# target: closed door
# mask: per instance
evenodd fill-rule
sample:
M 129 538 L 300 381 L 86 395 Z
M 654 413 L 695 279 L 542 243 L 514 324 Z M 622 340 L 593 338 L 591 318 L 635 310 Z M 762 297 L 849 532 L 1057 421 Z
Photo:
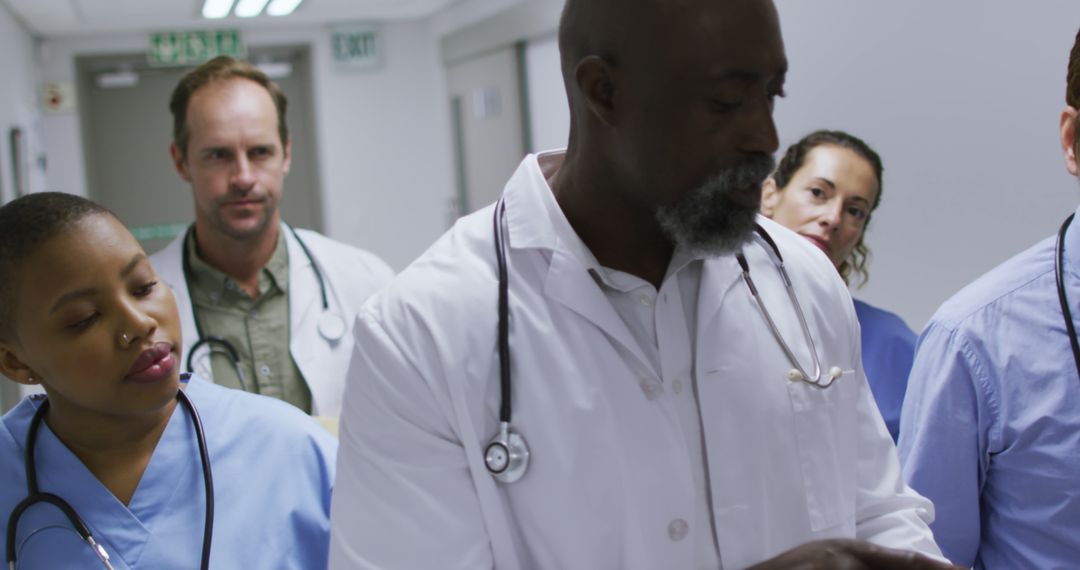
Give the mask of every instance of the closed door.
M 523 119 L 523 111 L 521 81 L 520 47 L 512 46 L 449 65 L 446 69 L 454 131 L 458 192 L 458 213 L 463 215 L 493 202 L 500 196 L 507 181 L 525 155 L 526 125 Z

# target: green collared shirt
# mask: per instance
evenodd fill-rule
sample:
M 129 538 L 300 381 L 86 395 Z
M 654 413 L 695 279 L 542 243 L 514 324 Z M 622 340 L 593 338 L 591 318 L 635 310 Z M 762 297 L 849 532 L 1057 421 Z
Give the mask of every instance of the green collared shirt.
M 286 239 L 279 230 L 277 244 L 269 261 L 259 274 L 259 298 L 253 298 L 230 277 L 203 261 L 198 254 L 194 232 L 190 232 L 185 244 L 191 269 L 188 285 L 196 318 L 201 326 L 203 334 L 223 337 L 235 347 L 240 356 L 240 367 L 243 371 L 247 390 L 286 401 L 310 414 L 312 407 L 311 393 L 289 350 L 290 335 L 288 286 L 289 262 Z M 210 360 L 215 383 L 235 388 L 242 388 L 237 372 L 227 355 L 215 353 Z

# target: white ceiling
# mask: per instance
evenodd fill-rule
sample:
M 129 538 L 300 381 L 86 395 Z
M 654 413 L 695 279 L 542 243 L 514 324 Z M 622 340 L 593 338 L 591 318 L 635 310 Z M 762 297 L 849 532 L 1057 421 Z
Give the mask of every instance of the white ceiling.
M 77 35 L 99 35 L 116 32 L 150 31 L 222 27 L 246 29 L 355 21 L 376 21 L 418 18 L 433 14 L 459 0 L 305 0 L 292 15 L 285 17 L 262 16 L 246 19 L 231 17 L 219 20 L 205 20 L 200 15 L 203 0 L 2 0 L 35 34 L 46 37 L 59 37 Z

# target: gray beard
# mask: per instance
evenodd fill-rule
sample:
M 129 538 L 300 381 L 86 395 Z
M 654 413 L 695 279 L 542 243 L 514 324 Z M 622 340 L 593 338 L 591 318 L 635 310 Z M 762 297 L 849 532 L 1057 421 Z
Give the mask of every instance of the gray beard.
M 656 216 L 662 230 L 676 245 L 692 255 L 719 256 L 736 251 L 751 240 L 760 204 L 748 206 L 732 198 L 732 194 L 741 194 L 753 190 L 760 193 L 760 187 L 773 170 L 775 162 L 771 156 L 762 154 L 752 157 L 711 177 L 702 185 L 689 193 L 674 205 L 658 208 Z

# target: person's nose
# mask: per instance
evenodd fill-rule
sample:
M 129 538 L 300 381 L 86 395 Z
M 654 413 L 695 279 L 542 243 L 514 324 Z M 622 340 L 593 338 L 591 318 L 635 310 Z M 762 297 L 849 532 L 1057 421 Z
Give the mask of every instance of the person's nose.
M 246 192 L 252 189 L 255 184 L 255 176 L 251 161 L 246 155 L 240 154 L 234 164 L 231 180 L 231 186 L 240 191 Z
M 779 146 L 778 134 L 773 116 L 773 107 L 768 97 L 762 97 L 760 101 L 752 107 L 743 126 L 744 131 L 742 139 L 743 150 L 748 153 L 760 153 L 772 155 L 776 152 Z
M 829 201 L 822 205 L 818 217 L 818 221 L 819 225 L 831 232 L 837 230 L 842 219 L 842 210 L 843 206 L 842 201 L 834 199 Z
M 120 309 L 120 330 L 118 336 L 122 348 L 144 345 L 147 339 L 151 339 L 158 328 L 158 321 L 147 310 L 138 299 L 133 298 L 122 301 Z

